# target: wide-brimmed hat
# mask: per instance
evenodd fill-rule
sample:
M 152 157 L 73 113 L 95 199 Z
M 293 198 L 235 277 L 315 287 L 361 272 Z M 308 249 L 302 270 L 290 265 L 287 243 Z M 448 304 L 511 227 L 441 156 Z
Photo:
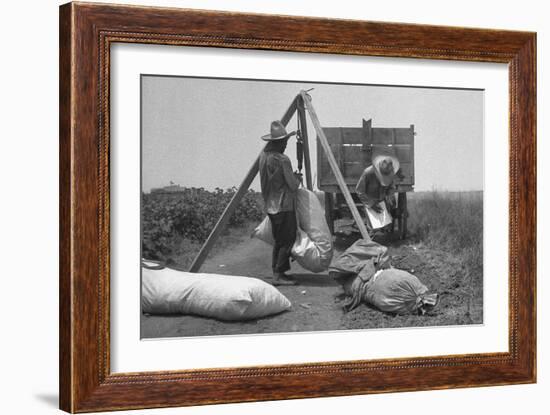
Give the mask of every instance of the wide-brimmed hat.
M 388 186 L 392 183 L 395 176 L 400 167 L 399 161 L 395 156 L 387 155 L 378 155 L 372 158 L 372 164 L 376 175 L 379 180 L 383 186 Z
M 260 138 L 265 141 L 272 141 L 284 139 L 289 137 L 296 132 L 287 133 L 285 128 L 281 121 L 276 120 L 271 123 L 271 133 L 263 136 Z

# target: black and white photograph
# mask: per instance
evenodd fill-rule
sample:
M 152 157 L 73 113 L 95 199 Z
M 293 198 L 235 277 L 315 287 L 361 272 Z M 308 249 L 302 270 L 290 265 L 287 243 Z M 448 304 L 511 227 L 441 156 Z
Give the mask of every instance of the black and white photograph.
M 5 394 L 0 405 L 4 414 L 100 413 L 242 415 L 365 413 L 421 415 L 436 411 L 446 415 L 543 413 L 550 403 L 549 302 L 550 201 L 544 186 L 550 178 L 550 121 L 546 116 L 550 91 L 550 27 L 544 2 L 483 2 L 467 0 L 451 5 L 432 0 L 379 2 L 288 0 L 132 0 L 32 1 L 4 3 L 2 89 L 4 105 L 2 161 L 3 307 L 2 367 Z
M 141 338 L 153 338 L 303 332 L 431 326 L 457 326 L 483 323 L 483 220 L 484 90 L 414 86 L 323 83 L 296 81 L 187 77 L 143 74 L 141 78 Z

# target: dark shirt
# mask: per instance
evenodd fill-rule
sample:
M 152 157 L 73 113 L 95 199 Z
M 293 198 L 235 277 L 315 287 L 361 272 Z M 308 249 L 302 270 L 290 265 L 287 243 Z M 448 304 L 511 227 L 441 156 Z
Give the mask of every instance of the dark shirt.
M 368 166 L 363 172 L 356 186 L 356 192 L 363 203 L 371 207 L 382 201 L 388 196 L 394 193 L 395 190 L 393 184 L 389 186 L 382 186 L 375 173 L 373 166 Z
M 295 198 L 299 183 L 293 173 L 290 159 L 284 154 L 277 152 L 262 152 L 260 158 L 259 167 L 262 195 L 265 203 L 265 207 L 268 214 L 275 214 L 281 212 L 295 210 Z

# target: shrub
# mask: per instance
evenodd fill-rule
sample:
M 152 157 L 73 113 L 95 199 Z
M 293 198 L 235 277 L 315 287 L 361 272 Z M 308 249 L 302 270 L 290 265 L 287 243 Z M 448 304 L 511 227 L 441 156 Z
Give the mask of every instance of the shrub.
M 183 188 L 182 191 L 171 193 L 142 193 L 142 256 L 146 258 L 164 260 L 171 256 L 178 242 L 184 239 L 194 242 L 201 243 L 205 241 L 217 222 L 226 206 L 238 190 L 234 187 L 229 189 L 216 188 L 213 192 L 202 188 Z M 240 226 L 249 221 L 260 221 L 263 216 L 263 204 L 259 193 L 249 189 L 228 221 L 228 226 Z

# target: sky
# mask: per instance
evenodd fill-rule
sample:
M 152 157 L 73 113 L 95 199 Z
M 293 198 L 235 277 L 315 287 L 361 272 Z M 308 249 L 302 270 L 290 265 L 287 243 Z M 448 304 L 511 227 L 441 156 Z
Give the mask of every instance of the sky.
M 480 90 L 465 90 L 391 86 L 335 84 L 317 84 L 310 82 L 266 81 L 153 76 L 142 76 L 142 190 L 148 192 L 152 188 L 165 186 L 172 182 L 188 187 L 227 188 L 240 184 L 265 143 L 259 138 L 269 132 L 271 121 L 281 117 L 295 96 L 303 89 L 315 88 L 310 94 L 322 127 L 361 127 L 363 119 L 372 118 L 372 127 L 408 128 L 413 123 L 415 130 L 415 190 L 466 191 L 483 189 L 484 111 L 484 93 Z M 308 118 L 313 179 L 316 179 L 316 143 L 313 125 Z M 287 153 L 296 169 L 295 144 L 289 141 Z M 288 131 L 297 129 L 295 116 L 288 125 Z M 250 187 L 259 191 L 259 181 L 257 177 Z

